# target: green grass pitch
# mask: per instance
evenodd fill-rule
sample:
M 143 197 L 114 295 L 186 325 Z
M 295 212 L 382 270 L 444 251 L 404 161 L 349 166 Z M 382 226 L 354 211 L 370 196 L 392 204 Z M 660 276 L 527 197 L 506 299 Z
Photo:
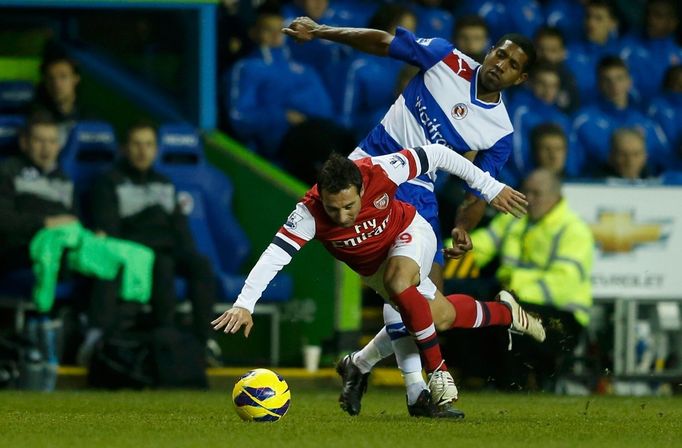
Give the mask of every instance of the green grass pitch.
M 122 392 L 114 393 L 66 391 L 51 394 L 12 392 L 0 392 L 0 447 L 89 447 L 228 447 L 243 448 L 276 447 L 340 447 L 349 448 L 372 447 L 521 447 L 667 447 L 682 446 L 682 398 L 563 397 L 542 395 L 479 393 L 463 393 L 458 406 L 467 413 L 465 421 L 435 421 L 408 417 L 401 388 L 370 388 L 364 402 L 361 416 L 350 417 L 340 411 L 336 402 L 337 390 L 301 388 L 292 390 L 292 405 L 284 419 L 275 423 L 247 423 L 239 420 L 231 404 L 230 391 L 188 392 Z

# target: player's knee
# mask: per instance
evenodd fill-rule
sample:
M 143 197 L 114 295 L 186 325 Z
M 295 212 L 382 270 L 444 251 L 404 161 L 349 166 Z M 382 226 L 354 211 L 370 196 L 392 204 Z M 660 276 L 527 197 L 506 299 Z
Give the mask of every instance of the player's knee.
M 408 271 L 399 267 L 392 269 L 387 269 L 384 278 L 384 286 L 387 292 L 392 296 L 399 294 L 410 287 L 418 284 L 413 277 L 413 275 Z
M 447 317 L 440 315 L 442 316 L 436 315 L 432 315 L 435 327 L 438 332 L 442 332 L 450 329 L 451 325 L 451 323 Z
M 435 299 L 429 301 L 430 309 L 435 326 L 438 332 L 449 330 L 451 328 L 456 316 L 455 308 L 438 292 Z

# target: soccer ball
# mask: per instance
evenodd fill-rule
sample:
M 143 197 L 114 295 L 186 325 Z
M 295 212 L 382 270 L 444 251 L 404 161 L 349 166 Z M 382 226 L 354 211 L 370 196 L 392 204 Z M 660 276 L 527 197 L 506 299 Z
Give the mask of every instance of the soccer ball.
M 232 398 L 237 413 L 244 421 L 267 422 L 278 421 L 285 415 L 289 407 L 291 395 L 288 385 L 282 377 L 273 371 L 261 368 L 250 371 L 241 376 L 235 385 L 232 394 Z

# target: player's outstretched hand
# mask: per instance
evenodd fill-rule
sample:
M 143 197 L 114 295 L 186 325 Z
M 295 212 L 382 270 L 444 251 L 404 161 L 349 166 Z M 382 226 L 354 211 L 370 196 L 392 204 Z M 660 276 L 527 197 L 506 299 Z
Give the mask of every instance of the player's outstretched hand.
M 456 259 L 461 257 L 473 248 L 473 245 L 470 237 L 467 231 L 461 228 L 456 227 L 451 231 L 452 241 L 452 247 L 443 249 L 445 258 L 451 258 Z
M 307 42 L 313 40 L 315 37 L 313 33 L 314 30 L 321 26 L 308 17 L 298 17 L 292 21 L 289 27 L 281 29 L 283 33 L 293 38 L 298 42 Z
M 528 203 L 524 194 L 515 190 L 509 186 L 505 186 L 503 189 L 490 203 L 495 209 L 504 213 L 510 213 L 516 217 L 519 218 L 523 217 L 527 212 L 527 207 Z
M 234 307 L 224 312 L 220 317 L 218 317 L 210 323 L 214 326 L 214 330 L 219 330 L 224 327 L 224 333 L 235 333 L 239 331 L 242 326 L 245 326 L 244 331 L 244 336 L 248 337 L 253 325 L 251 313 L 246 309 L 238 307 Z

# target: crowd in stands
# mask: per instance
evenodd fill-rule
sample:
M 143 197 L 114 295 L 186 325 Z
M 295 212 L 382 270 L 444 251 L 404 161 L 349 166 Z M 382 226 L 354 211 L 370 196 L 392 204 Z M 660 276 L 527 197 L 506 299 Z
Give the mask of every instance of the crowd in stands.
M 540 59 L 526 85 L 510 90 L 504 98 L 515 128 L 514 152 L 502 179 L 515 186 L 534 168 L 530 143 L 534 127 L 549 123 L 560 125 L 567 140 L 566 166 L 562 173 L 568 178 L 599 178 L 616 175 L 608 154 L 613 133 L 622 128 L 633 130 L 645 136 L 646 175 L 659 176 L 665 171 L 682 169 L 682 143 L 675 120 L 681 110 L 679 104 L 682 49 L 679 44 L 679 4 L 668 0 L 637 2 L 539 0 L 458 2 L 433 0 L 405 1 L 371 1 L 296 0 L 253 2 L 249 13 L 253 22 L 230 36 L 243 41 L 239 48 L 252 48 L 248 53 L 232 53 L 233 61 L 223 72 L 225 126 L 232 134 L 256 152 L 284 166 L 292 150 L 282 151 L 283 138 L 307 120 L 323 119 L 326 127 L 335 126 L 337 133 L 346 131 L 356 143 L 379 121 L 396 98 L 403 68 L 396 60 L 364 54 L 341 45 L 318 39 L 301 46 L 276 31 L 299 15 L 307 15 L 324 25 L 378 28 L 392 32 L 398 25 L 423 38 L 441 37 L 452 41 L 459 49 L 479 62 L 498 36 L 508 32 L 520 32 L 534 39 Z M 305 164 L 305 156 L 314 159 L 327 149 L 299 146 L 299 160 Z M 335 148 L 347 153 L 354 147 Z M 225 16 L 234 18 L 226 7 Z

